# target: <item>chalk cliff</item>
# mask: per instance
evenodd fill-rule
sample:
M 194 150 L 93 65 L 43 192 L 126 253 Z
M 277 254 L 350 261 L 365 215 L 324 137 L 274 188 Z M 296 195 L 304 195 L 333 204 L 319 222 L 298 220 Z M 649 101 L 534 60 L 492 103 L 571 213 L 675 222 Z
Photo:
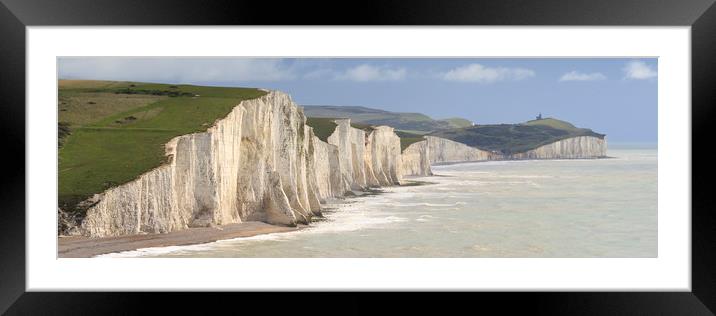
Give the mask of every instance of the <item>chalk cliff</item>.
M 363 130 L 351 127 L 350 123 L 350 119 L 339 119 L 334 121 L 337 125 L 336 129 L 333 134 L 328 137 L 327 142 L 338 147 L 340 168 L 332 170 L 340 172 L 346 188 L 358 190 L 366 187 L 365 158 L 366 147 L 365 142 L 366 135 Z
M 107 236 L 153 232 L 168 232 L 194 226 L 234 223 L 244 220 L 259 220 L 277 224 L 292 225 L 307 221 L 313 213 L 308 193 L 306 171 L 307 147 L 304 115 L 291 101 L 285 93 L 271 92 L 263 97 L 242 102 L 205 132 L 179 136 L 171 140 L 165 147 L 170 162 L 144 174 L 133 181 L 108 190 L 95 198 L 100 201 L 89 209 L 81 225 L 82 234 L 93 236 Z
M 312 136 L 309 151 L 313 153 L 309 161 L 310 169 L 314 171 L 308 174 L 315 178 L 316 188 L 316 195 L 319 200 L 323 201 L 327 198 L 341 196 L 347 191 L 346 183 L 341 172 L 336 172 L 336 170 L 341 170 L 340 164 L 339 147 L 321 141 L 317 136 Z
M 606 137 L 602 138 L 590 136 L 582 136 L 569 138 L 554 142 L 525 152 L 506 155 L 500 153 L 483 150 L 443 138 L 431 136 L 426 136 L 429 149 L 430 159 L 430 164 L 473 161 L 504 160 L 543 159 L 574 159 L 597 158 L 606 157 L 607 145 Z
M 252 221 L 291 226 L 309 221 L 311 217 L 320 214 L 320 203 L 328 198 L 342 196 L 349 190 L 359 190 L 367 187 L 400 184 L 403 174 L 399 138 L 389 126 L 377 126 L 369 132 L 351 127 L 349 120 L 338 120 L 336 129 L 326 142 L 321 141 L 305 123 L 306 119 L 302 110 L 284 93 L 273 91 L 262 97 L 241 102 L 225 118 L 218 120 L 205 132 L 183 135 L 172 139 L 165 147 L 168 163 L 145 173 L 135 180 L 108 190 L 92 198 L 94 205 L 90 207 L 77 232 L 83 235 L 97 237 L 147 233 L 164 233 L 199 226 L 207 226 Z
M 383 126 L 376 126 L 367 134 L 365 142 L 365 154 L 364 158 L 368 183 L 371 186 L 382 186 L 399 185 L 402 179 L 401 152 L 400 138 L 394 132 L 393 127 Z
M 602 138 L 587 136 L 582 136 L 565 139 L 551 143 L 526 152 L 509 155 L 506 159 L 573 159 L 596 158 L 606 157 L 607 145 L 606 137 Z
M 464 144 L 443 138 L 431 136 L 426 136 L 427 144 L 429 155 L 429 160 L 431 164 L 458 162 L 477 161 L 496 160 L 501 158 L 501 155 L 487 151 L 478 149 Z
M 433 175 L 430 166 L 430 153 L 427 139 L 409 145 L 406 149 L 404 149 L 401 155 L 402 174 L 405 176 L 428 176 Z
M 427 142 L 425 141 L 414 143 L 400 153 L 400 139 L 394 132 L 393 127 L 383 126 L 374 126 L 365 130 L 352 127 L 350 119 L 337 119 L 332 121 L 337 125 L 335 131 L 327 139 L 328 143 L 337 147 L 340 165 L 331 170 L 340 170 L 340 176 L 345 187 L 354 190 L 358 190 L 373 186 L 391 185 L 399 182 L 403 175 L 432 175 L 429 162 Z

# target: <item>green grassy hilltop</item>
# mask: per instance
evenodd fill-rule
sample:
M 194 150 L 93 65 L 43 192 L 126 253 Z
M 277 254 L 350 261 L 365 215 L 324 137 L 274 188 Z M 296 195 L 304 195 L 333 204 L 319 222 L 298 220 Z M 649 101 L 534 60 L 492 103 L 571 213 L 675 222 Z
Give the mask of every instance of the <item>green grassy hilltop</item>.
M 164 146 L 171 138 L 185 134 L 204 131 L 218 119 L 224 117 L 243 100 L 261 97 L 266 92 L 251 88 L 232 88 L 128 82 L 77 80 L 58 80 L 58 111 L 59 159 L 58 163 L 59 191 L 59 206 L 68 211 L 74 211 L 77 203 L 108 188 L 131 181 L 143 173 L 161 165 L 165 161 Z
M 477 148 L 509 154 L 524 152 L 551 143 L 564 139 L 581 136 L 591 136 L 603 139 L 605 135 L 594 132 L 590 129 L 578 128 L 568 122 L 552 118 L 545 118 L 518 124 L 506 124 L 480 125 L 431 133 L 430 135 L 444 138 L 463 143 Z
M 545 126 L 560 130 L 574 132 L 581 130 L 572 124 L 568 122 L 552 118 L 545 118 L 543 119 L 537 119 L 528 121 L 522 124 L 528 126 Z

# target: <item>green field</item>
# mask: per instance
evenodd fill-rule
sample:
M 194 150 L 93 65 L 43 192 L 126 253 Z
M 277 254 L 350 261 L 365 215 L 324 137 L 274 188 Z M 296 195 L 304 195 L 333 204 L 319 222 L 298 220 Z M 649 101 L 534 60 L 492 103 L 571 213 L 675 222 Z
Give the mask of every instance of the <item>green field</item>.
M 360 129 L 367 133 L 368 133 L 372 132 L 375 128 L 373 127 L 376 125 L 368 124 L 353 122 L 351 120 L 351 127 L 358 129 Z
M 450 124 L 450 127 L 455 128 L 460 128 L 472 126 L 472 122 L 466 119 L 462 118 L 446 118 L 448 119 L 444 119 L 440 120 Z
M 575 127 L 573 124 L 553 118 L 538 119 L 519 124 L 476 125 L 469 127 L 436 132 L 429 135 L 445 138 L 485 150 L 496 151 L 506 154 L 511 154 L 523 152 L 564 139 L 579 136 L 591 136 L 603 139 L 605 135 L 594 132 L 589 129 Z
M 395 133 L 400 137 L 401 143 L 401 152 L 405 150 L 406 148 L 412 144 L 426 139 L 423 135 L 409 132 L 396 130 Z
M 570 131 L 572 132 L 580 130 L 580 129 L 576 127 L 572 124 L 568 122 L 552 118 L 545 118 L 543 119 L 539 119 L 527 121 L 522 125 L 533 126 L 546 126 L 554 128 L 559 130 Z
M 334 132 L 337 126 L 334 122 L 335 118 L 320 118 L 308 117 L 305 124 L 313 128 L 314 134 L 316 136 L 321 140 L 325 142 L 328 142 L 327 138 L 331 136 Z
M 65 211 L 76 212 L 84 211 L 76 208 L 77 203 L 95 194 L 114 186 L 128 182 L 165 162 L 164 145 L 172 138 L 180 135 L 204 131 L 218 119 L 224 117 L 243 100 L 261 97 L 266 92 L 251 88 L 233 88 L 129 82 L 69 80 L 60 80 L 58 95 L 59 124 L 60 136 L 59 163 L 59 204 Z

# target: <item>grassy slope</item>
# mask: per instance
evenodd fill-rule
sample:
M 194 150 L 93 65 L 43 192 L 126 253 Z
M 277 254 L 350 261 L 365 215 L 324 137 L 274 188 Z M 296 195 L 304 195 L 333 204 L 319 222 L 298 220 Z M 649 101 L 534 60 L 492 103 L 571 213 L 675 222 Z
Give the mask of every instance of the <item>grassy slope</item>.
M 392 112 L 376 109 L 354 106 L 305 106 L 304 110 L 307 116 L 312 117 L 334 118 L 339 117 L 346 118 L 350 118 L 353 122 L 372 125 L 376 126 L 381 125 L 385 125 L 393 127 L 398 130 L 402 130 L 411 131 L 415 133 L 425 133 L 440 130 L 462 127 L 472 125 L 469 121 L 464 119 L 456 118 L 441 120 L 435 120 L 423 114 L 417 113 L 406 113 Z
M 452 128 L 460 128 L 472 126 L 472 122 L 466 119 L 462 118 L 449 118 L 440 120 L 441 121 L 447 122 L 450 126 Z
M 59 87 L 60 105 L 60 120 L 67 119 L 70 123 L 70 132 L 59 151 L 59 206 L 72 211 L 76 203 L 110 187 L 131 181 L 143 173 L 162 164 L 165 160 L 163 145 L 175 136 L 206 130 L 218 119 L 227 115 L 231 109 L 243 100 L 261 96 L 266 93 L 257 89 L 241 88 L 228 88 L 142 83 L 94 81 L 60 81 Z M 162 93 L 172 91 L 185 96 L 176 96 L 116 93 L 128 88 L 133 92 L 148 93 Z M 89 100 L 100 97 L 101 101 L 90 104 L 81 100 Z M 66 104 L 62 104 L 64 97 Z
M 365 131 L 367 133 L 369 133 L 373 131 L 375 125 L 370 124 L 366 124 L 353 122 L 351 120 L 351 127 Z
M 153 103 L 166 98 L 166 96 L 144 95 L 118 95 L 114 93 L 103 92 L 99 93 L 75 91 L 61 88 L 59 95 L 59 121 L 69 123 L 73 126 L 79 126 L 95 122 L 110 115 L 140 107 Z
M 578 128 L 567 122 L 551 118 L 547 118 L 540 120 L 535 120 L 520 124 L 479 125 L 470 127 L 432 133 L 432 135 L 449 139 L 482 149 L 501 152 L 507 154 L 523 152 L 557 141 L 568 138 L 580 136 L 591 136 L 602 138 L 606 135 L 593 132 L 589 129 Z
M 533 126 L 546 126 L 551 127 L 557 129 L 568 131 L 575 131 L 579 129 L 569 122 L 568 122 L 552 118 L 543 118 L 545 119 L 533 120 L 528 121 L 522 124 L 524 125 Z
M 326 142 L 328 137 L 333 134 L 337 126 L 334 122 L 335 118 L 320 118 L 308 117 L 306 123 L 307 125 L 312 127 L 315 135 L 316 136 L 323 141 Z
M 396 129 L 395 133 L 400 137 L 401 143 L 401 152 L 403 151 L 409 146 L 414 143 L 424 140 L 426 138 L 422 135 L 403 131 L 397 131 Z

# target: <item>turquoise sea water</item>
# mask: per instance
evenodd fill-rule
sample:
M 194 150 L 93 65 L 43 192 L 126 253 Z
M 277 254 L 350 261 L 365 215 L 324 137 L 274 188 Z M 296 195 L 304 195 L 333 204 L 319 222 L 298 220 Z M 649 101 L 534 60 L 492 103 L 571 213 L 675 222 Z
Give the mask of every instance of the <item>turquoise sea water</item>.
M 309 228 L 295 232 L 272 234 L 184 247 L 152 248 L 110 255 L 125 257 L 143 256 L 148 257 L 657 257 L 657 149 L 649 146 L 614 146 L 607 153 L 614 158 L 593 160 L 544 160 L 467 163 L 432 167 L 436 176 L 414 179 L 433 183 L 429 185 L 386 188 L 384 194 L 333 201 L 323 220 L 311 224 Z

